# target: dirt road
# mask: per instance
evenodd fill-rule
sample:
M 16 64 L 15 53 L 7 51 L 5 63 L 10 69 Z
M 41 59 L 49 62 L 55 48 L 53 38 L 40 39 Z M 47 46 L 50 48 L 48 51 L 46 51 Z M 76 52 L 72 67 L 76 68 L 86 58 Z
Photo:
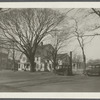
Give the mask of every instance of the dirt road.
M 90 77 L 81 75 L 69 76 L 62 76 L 56 75 L 52 73 L 48 72 L 37 72 L 33 73 L 27 72 L 20 72 L 4 71 L 0 71 L 0 92 L 100 92 L 100 79 L 99 75 L 97 78 L 96 76 Z

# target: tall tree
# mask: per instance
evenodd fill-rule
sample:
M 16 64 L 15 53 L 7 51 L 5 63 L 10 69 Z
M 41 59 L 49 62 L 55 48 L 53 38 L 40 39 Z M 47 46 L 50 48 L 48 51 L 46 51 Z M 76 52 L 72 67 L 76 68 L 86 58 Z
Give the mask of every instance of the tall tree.
M 18 50 L 24 54 L 25 54 L 29 61 L 30 61 L 31 65 L 31 71 L 35 71 L 34 61 L 35 55 L 38 45 L 46 35 L 50 34 L 51 32 L 55 31 L 55 29 L 62 21 L 65 17 L 66 16 L 62 14 L 58 11 L 50 9 L 10 9 L 10 11 L 5 13 L 2 13 L 0 16 L 0 28 L 4 36 L 8 41 L 13 42 L 16 47 L 16 50 Z
M 86 59 L 85 50 L 85 46 L 86 42 L 85 44 L 87 37 L 85 35 L 85 31 L 81 31 L 80 27 L 78 26 L 80 25 L 78 21 L 75 19 L 73 19 L 75 23 L 74 25 L 74 29 L 73 33 L 78 42 L 82 52 L 83 59 L 83 63 L 84 67 L 83 65 L 84 69 L 83 67 L 84 71 L 82 72 L 85 72 L 86 68 Z

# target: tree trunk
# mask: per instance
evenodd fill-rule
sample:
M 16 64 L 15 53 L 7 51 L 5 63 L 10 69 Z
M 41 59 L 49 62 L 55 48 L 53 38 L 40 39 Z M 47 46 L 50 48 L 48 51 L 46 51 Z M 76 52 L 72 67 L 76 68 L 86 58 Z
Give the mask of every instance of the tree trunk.
M 13 55 L 12 54 L 13 58 L 12 56 L 13 60 L 13 65 L 12 68 L 14 72 L 16 70 L 15 61 L 15 48 L 14 47 L 15 45 L 13 41 L 13 51 L 12 49 Z
M 13 48 L 13 69 L 15 72 L 15 50 Z
M 85 72 L 86 68 L 86 58 L 84 54 L 83 57 L 83 63 L 84 61 L 83 65 L 84 63 L 84 67 L 83 71 Z
M 28 57 L 27 55 L 26 55 L 31 65 L 30 68 L 30 72 L 35 72 L 36 70 L 35 55 L 36 51 L 36 50 L 38 46 L 37 44 L 33 44 L 35 45 L 33 50 L 30 50 Z
M 57 54 L 54 54 L 53 60 L 53 64 L 54 72 L 56 71 L 57 63 Z
M 54 72 L 56 69 L 56 65 L 57 65 L 55 60 L 53 63 Z
M 57 63 L 57 49 L 55 49 L 53 53 L 53 65 L 54 71 L 56 71 Z
M 32 61 L 31 59 L 30 64 L 31 64 L 30 68 L 30 72 L 35 72 L 36 70 L 36 64 L 33 59 Z
M 85 73 L 86 69 L 86 58 L 83 47 L 82 49 L 83 59 L 83 73 Z
M 10 68 L 9 67 L 9 54 L 10 50 L 8 50 L 7 54 L 7 58 L 6 69 Z
M 35 60 L 35 55 L 31 54 L 32 55 L 27 57 L 30 63 L 30 72 L 35 72 L 36 70 L 36 64 L 34 58 Z

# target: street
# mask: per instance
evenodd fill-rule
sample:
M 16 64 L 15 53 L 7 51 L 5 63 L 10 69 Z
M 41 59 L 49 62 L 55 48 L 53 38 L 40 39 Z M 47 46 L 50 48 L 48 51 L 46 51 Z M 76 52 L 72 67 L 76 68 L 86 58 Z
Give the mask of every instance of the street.
M 56 75 L 50 72 L 37 72 L 33 73 L 27 72 L 21 72 L 5 71 L 0 71 L 0 92 L 100 92 L 100 77 L 98 76 L 90 76 L 92 77 L 82 75 L 66 76 L 64 76 Z

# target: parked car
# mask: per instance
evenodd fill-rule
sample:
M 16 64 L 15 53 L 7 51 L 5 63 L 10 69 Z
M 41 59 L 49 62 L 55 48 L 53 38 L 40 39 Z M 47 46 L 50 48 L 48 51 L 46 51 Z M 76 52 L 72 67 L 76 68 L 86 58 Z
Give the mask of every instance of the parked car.
M 92 75 L 99 75 L 100 77 L 100 64 L 96 64 L 94 65 L 88 66 L 86 70 L 86 74 L 89 76 Z
M 55 73 L 59 75 L 64 75 L 64 76 L 68 75 L 68 67 L 66 66 L 60 66 L 60 68 L 56 69 L 56 72 Z

